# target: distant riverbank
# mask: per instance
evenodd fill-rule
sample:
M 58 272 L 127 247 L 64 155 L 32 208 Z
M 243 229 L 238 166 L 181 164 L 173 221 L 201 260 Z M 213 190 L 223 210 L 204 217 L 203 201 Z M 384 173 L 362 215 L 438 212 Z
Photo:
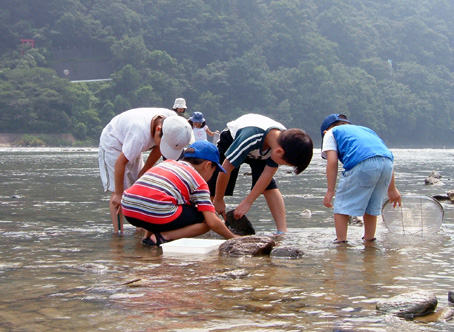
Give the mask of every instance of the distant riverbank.
M 69 134 L 34 134 L 12 133 L 0 133 L 0 147 L 27 146 L 58 146 L 62 145 L 69 146 L 73 145 L 77 142 L 73 135 Z M 53 144 L 48 143 L 50 140 Z

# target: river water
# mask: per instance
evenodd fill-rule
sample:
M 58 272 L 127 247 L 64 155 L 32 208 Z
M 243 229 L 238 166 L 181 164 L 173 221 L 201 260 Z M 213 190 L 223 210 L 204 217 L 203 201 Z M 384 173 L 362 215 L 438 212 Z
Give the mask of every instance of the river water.
M 7 331 L 273 331 L 445 331 L 454 330 L 454 322 L 435 322 L 407 321 L 377 312 L 375 308 L 377 300 L 410 291 L 422 289 L 434 292 L 438 299 L 438 308 L 448 307 L 448 291 L 454 290 L 453 262 L 454 258 L 454 204 L 442 202 L 445 212 L 444 222 L 438 235 L 424 236 L 391 234 L 380 220 L 377 231 L 377 242 L 365 245 L 361 240 L 363 227 L 349 226 L 349 245 L 333 245 L 335 234 L 331 210 L 324 207 L 322 201 L 325 190 L 324 162 L 315 150 L 313 161 L 307 170 L 298 176 L 291 175 L 288 168 L 281 167 L 276 177 L 286 202 L 289 233 L 280 240 L 282 245 L 291 245 L 304 251 L 303 259 L 287 260 L 265 257 L 222 258 L 215 253 L 203 255 L 163 255 L 160 248 L 141 246 L 140 235 L 128 223 L 124 237 L 112 236 L 108 210 L 108 196 L 102 190 L 98 174 L 96 149 L 22 149 L 0 148 L 1 189 L 0 198 L 0 331 Z M 397 186 L 402 194 L 438 195 L 454 189 L 454 149 L 394 149 Z M 260 198 L 248 214 L 258 234 L 272 234 L 275 228 L 264 199 Z M 250 177 L 242 175 L 237 186 L 239 197 L 227 198 L 228 207 L 232 208 L 249 189 Z M 423 181 L 434 169 L 442 174 L 442 184 L 427 187 Z M 310 217 L 299 214 L 306 208 L 313 213 Z

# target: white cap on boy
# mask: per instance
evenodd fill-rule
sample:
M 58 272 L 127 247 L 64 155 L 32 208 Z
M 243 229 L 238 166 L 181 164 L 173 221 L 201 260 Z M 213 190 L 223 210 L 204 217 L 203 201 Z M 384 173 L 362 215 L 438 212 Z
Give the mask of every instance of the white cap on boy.
M 170 159 L 177 160 L 180 156 L 184 148 L 189 142 L 191 138 L 192 130 L 190 125 L 187 120 L 182 117 L 178 116 L 171 116 L 164 119 L 162 126 L 162 132 L 163 134 L 161 138 L 160 149 L 161 153 L 166 159 Z

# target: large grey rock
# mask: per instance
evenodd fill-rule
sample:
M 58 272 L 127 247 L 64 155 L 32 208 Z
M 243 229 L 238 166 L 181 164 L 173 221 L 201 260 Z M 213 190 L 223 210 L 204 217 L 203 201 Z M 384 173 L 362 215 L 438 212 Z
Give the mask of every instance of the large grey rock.
M 398 295 L 387 299 L 382 299 L 377 303 L 376 308 L 379 311 L 389 313 L 400 317 L 411 318 L 428 314 L 433 313 L 437 306 L 438 301 L 434 293 L 427 291 L 416 291 Z
M 233 238 L 226 241 L 219 247 L 219 254 L 223 256 L 252 256 L 269 255 L 272 249 L 276 244 L 272 237 L 268 236 L 262 236 L 252 235 L 250 236 L 245 236 L 237 238 Z
M 225 224 L 234 234 L 243 236 L 246 235 L 252 235 L 256 234 L 256 233 L 251 223 L 247 217 L 246 215 L 238 219 L 235 219 L 233 215 L 234 210 L 230 210 L 232 211 L 227 212 L 226 217 Z
M 285 246 L 281 247 L 280 246 L 278 247 L 274 247 L 271 251 L 270 256 L 271 258 L 286 259 L 297 259 L 301 258 L 304 254 L 304 252 L 298 248 Z

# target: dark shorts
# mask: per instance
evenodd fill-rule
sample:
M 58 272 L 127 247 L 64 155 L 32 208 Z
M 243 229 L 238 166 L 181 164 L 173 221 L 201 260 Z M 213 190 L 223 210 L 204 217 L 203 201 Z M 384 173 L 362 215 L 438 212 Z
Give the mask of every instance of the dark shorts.
M 267 160 L 262 160 L 247 158 L 244 162 L 250 166 L 252 175 L 252 182 L 251 189 L 252 189 L 262 173 L 267 163 Z M 220 163 L 222 164 L 225 159 L 225 153 L 233 142 L 233 139 L 231 135 L 229 130 L 225 130 L 220 134 L 220 138 L 217 144 L 219 150 L 220 156 Z M 231 173 L 227 187 L 225 192 L 225 196 L 233 196 L 233 194 L 240 168 L 235 168 Z M 217 178 L 219 172 L 217 168 L 212 177 L 208 182 L 209 187 L 211 196 L 215 196 L 215 190 Z M 275 189 L 278 188 L 275 179 L 273 178 L 268 185 L 265 190 Z
M 195 224 L 204 222 L 204 217 L 202 212 L 198 211 L 196 207 L 187 205 L 183 205 L 182 212 L 178 218 L 169 223 L 163 224 L 155 224 L 147 222 L 134 218 L 125 216 L 127 221 L 134 226 L 138 227 L 143 228 L 151 232 L 162 232 L 174 230 L 178 229 Z

